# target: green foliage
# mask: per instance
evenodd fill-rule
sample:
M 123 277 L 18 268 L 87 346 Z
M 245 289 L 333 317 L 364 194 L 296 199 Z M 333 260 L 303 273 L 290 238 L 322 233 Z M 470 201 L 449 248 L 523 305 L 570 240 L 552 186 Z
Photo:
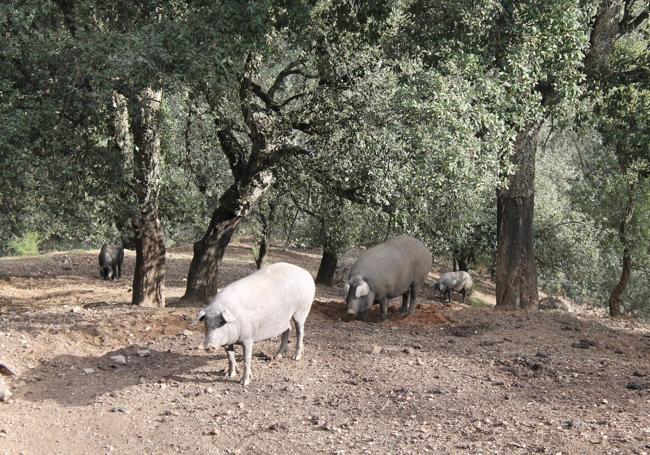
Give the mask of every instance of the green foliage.
M 33 256 L 39 254 L 40 235 L 34 231 L 30 231 L 21 236 L 9 241 L 8 246 L 13 253 L 18 256 Z
M 593 266 L 602 260 L 602 229 L 595 221 L 588 208 L 579 201 L 580 186 L 583 179 L 581 164 L 581 157 L 575 146 L 577 140 L 582 141 L 582 146 L 587 148 L 597 145 L 589 142 L 584 136 L 579 139 L 576 131 L 566 130 L 553 131 L 548 128 L 541 133 L 543 144 L 538 153 L 536 170 L 535 236 L 535 244 L 540 286 L 547 292 L 555 294 L 564 294 L 579 300 L 585 295 L 593 295 L 602 279 L 602 271 Z
M 131 166 L 114 141 L 114 94 L 121 93 L 129 103 L 144 85 L 164 90 L 160 211 L 168 244 L 192 242 L 202 235 L 209 216 L 234 178 L 217 133 L 228 129 L 240 145 L 238 158 L 252 166 L 273 163 L 275 185 L 242 228 L 258 238 L 263 228 L 262 217 L 275 207 L 272 236 L 293 246 L 325 247 L 339 253 L 356 244 L 371 245 L 397 233 L 409 233 L 425 240 L 438 260 L 463 257 L 488 266 L 493 265 L 496 240 L 495 192 L 514 170 L 510 161 L 514 138 L 523 125 L 549 118 L 537 159 L 535 238 L 541 286 L 577 299 L 604 301 L 619 273 L 622 244 L 618 231 L 624 212 L 622 203 L 633 189 L 634 213 L 627 235 L 633 246 L 634 268 L 625 305 L 641 309 L 650 293 L 645 274 L 650 268 L 650 202 L 648 183 L 650 128 L 649 58 L 647 28 L 618 40 L 609 62 L 611 72 L 585 90 L 582 63 L 595 3 L 578 0 L 523 1 L 405 0 L 366 2 L 331 0 L 308 2 L 222 0 L 214 2 L 123 2 L 23 0 L 0 4 L 4 40 L 0 52 L 0 208 L 6 215 L 0 226 L 0 254 L 9 250 L 9 240 L 31 231 L 40 233 L 41 249 L 59 245 L 93 245 L 129 236 L 133 203 Z M 250 54 L 252 98 L 242 105 L 242 72 Z M 256 145 L 263 156 L 250 161 L 254 139 L 250 120 L 254 117 L 266 143 Z M 277 97 L 272 107 L 260 94 L 275 86 Z M 276 159 L 287 145 L 302 152 Z M 280 83 L 278 77 L 293 62 L 297 63 Z

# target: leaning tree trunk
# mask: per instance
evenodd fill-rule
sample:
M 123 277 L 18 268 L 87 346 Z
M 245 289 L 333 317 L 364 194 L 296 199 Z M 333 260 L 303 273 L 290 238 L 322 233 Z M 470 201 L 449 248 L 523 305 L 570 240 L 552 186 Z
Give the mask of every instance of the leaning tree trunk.
M 251 208 L 269 187 L 272 180 L 272 173 L 269 169 L 255 175 L 247 184 L 234 184 L 220 197 L 218 207 L 213 213 L 206 234 L 198 241 L 194 243 L 193 250 L 194 251 L 188 274 L 186 290 L 183 300 L 205 302 L 217 293 L 219 268 L 227 247 L 241 220 L 249 213 Z
M 634 214 L 634 194 L 636 185 L 633 182 L 630 186 L 624 216 L 619 227 L 619 237 L 623 247 L 623 259 L 621 275 L 618 282 L 611 292 L 609 299 L 609 306 L 610 316 L 615 317 L 622 315 L 620 302 L 621 297 L 627 287 L 631 273 L 632 261 L 630 244 L 630 240 L 628 236 L 628 228 Z
M 509 178 L 508 187 L 497 191 L 497 247 L 496 308 L 508 310 L 525 309 L 535 311 L 538 307 L 538 295 L 533 236 L 534 189 L 535 157 L 538 136 L 541 124 L 532 124 L 525 127 L 520 131 L 515 141 L 513 160 L 517 170 Z
M 132 224 L 134 229 L 136 256 L 133 285 L 132 304 L 149 307 L 161 307 L 165 305 L 163 290 L 165 274 L 165 252 L 164 235 L 159 218 L 159 196 L 161 184 L 160 171 L 161 150 L 160 145 L 161 105 L 162 91 L 146 88 L 138 96 L 134 104 L 132 123 L 134 158 L 133 162 L 134 174 L 134 189 L 138 204 L 138 210 L 133 216 Z
M 338 261 L 338 255 L 332 249 L 325 246 L 315 281 L 317 285 L 318 284 L 322 284 L 328 286 L 332 286 L 337 265 Z

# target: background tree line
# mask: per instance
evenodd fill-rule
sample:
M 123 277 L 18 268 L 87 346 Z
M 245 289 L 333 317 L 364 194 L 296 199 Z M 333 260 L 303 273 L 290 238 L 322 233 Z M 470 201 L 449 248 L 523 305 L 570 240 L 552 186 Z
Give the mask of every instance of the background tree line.
M 136 251 L 133 303 L 164 306 L 165 246 L 194 242 L 194 253 L 187 280 L 186 299 L 203 299 L 215 293 L 220 262 L 233 233 L 243 229 L 257 236 L 259 263 L 271 239 L 289 246 L 319 246 L 324 250 L 318 281 L 330 284 L 337 260 L 349 246 L 378 242 L 395 233 L 412 233 L 426 242 L 436 257 L 457 267 L 496 271 L 498 308 L 537 308 L 537 287 L 575 299 L 608 303 L 612 316 L 623 308 L 649 311 L 648 169 L 650 134 L 648 3 L 642 0 L 462 1 L 218 1 L 160 0 L 99 2 L 91 0 L 21 0 L 0 4 L 3 45 L 0 49 L 0 202 L 4 216 L 0 228 L 0 249 L 6 254 L 37 235 L 43 248 L 90 245 L 118 239 Z

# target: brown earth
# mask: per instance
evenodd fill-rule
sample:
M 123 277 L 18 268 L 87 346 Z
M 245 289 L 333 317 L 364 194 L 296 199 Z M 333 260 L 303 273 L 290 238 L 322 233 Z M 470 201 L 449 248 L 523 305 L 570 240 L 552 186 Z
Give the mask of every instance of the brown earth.
M 5 380 L 14 393 L 8 403 L 0 403 L 0 453 L 19 454 L 151 453 L 260 454 L 291 453 L 468 453 L 547 454 L 650 453 L 650 331 L 647 325 L 633 320 L 609 321 L 597 312 L 513 314 L 496 312 L 479 302 L 494 303 L 493 283 L 481 278 L 471 306 L 435 302 L 429 285 L 424 291 L 416 315 L 401 320 L 397 314 L 398 298 L 392 303 L 389 321 L 380 323 L 376 308 L 369 323 L 348 320 L 337 289 L 319 288 L 307 325 L 304 360 L 272 359 L 279 340 L 256 343 L 252 383 L 248 388 L 222 378 L 226 360 L 224 353 L 204 353 L 200 328 L 188 327 L 198 308 L 179 305 L 192 249 L 174 248 L 168 254 L 167 309 L 142 309 L 129 306 L 134 254 L 126 253 L 123 280 L 105 283 L 97 278 L 96 251 L 54 253 L 32 258 L 0 258 L 0 359 L 18 372 Z M 221 278 L 224 284 L 255 270 L 249 246 L 239 244 L 229 247 Z M 270 260 L 295 262 L 315 273 L 319 258 L 318 252 L 273 250 Z M 111 355 L 125 354 L 127 365 L 114 365 Z M 139 358 L 137 350 L 148 349 L 151 355 Z

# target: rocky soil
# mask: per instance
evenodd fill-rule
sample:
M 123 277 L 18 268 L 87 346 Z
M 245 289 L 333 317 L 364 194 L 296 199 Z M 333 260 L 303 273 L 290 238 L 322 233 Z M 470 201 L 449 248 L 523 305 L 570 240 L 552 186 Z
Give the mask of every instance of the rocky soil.
M 389 320 L 381 324 L 376 308 L 369 323 L 347 320 L 342 299 L 335 288 L 320 288 L 307 323 L 304 360 L 273 359 L 279 339 L 255 344 L 252 385 L 244 389 L 236 382 L 222 379 L 227 360 L 224 352 L 204 353 L 200 327 L 188 326 L 199 308 L 179 305 L 192 249 L 179 247 L 168 254 L 167 308 L 142 309 L 129 306 L 134 254 L 127 251 L 124 278 L 116 283 L 98 280 L 96 251 L 54 253 L 32 258 L 0 258 L 0 360 L 16 374 L 2 379 L 13 394 L 0 404 L 0 454 L 47 454 L 129 453 L 274 454 L 278 453 L 385 454 L 460 453 L 555 454 L 650 453 L 650 328 L 635 320 L 611 321 L 592 311 L 508 314 L 492 311 L 493 285 L 483 279 L 471 305 L 444 305 L 435 300 L 428 285 L 415 315 L 402 320 L 397 314 L 399 299 L 393 300 Z M 224 284 L 254 271 L 253 257 L 246 243 L 230 246 L 220 277 Z M 315 251 L 272 251 L 270 260 L 295 262 L 315 273 L 320 258 Z

